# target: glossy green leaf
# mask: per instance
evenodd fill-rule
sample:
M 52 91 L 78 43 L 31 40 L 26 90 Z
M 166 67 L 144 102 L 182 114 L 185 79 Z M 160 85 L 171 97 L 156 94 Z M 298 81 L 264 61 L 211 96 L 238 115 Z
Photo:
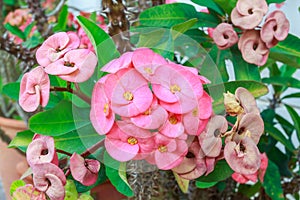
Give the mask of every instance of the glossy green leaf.
M 285 0 L 266 0 L 268 4 L 275 3 L 281 3 L 287 1 Z
M 276 147 L 273 147 L 268 153 L 267 151 L 267 156 L 269 160 L 270 160 L 276 164 L 280 172 L 280 174 L 281 176 L 290 177 L 292 176 L 292 174 L 289 168 L 289 166 L 290 158 L 280 150 Z
M 219 182 L 204 182 L 196 181 L 196 187 L 202 189 L 209 188 L 217 184 Z
M 182 192 L 186 194 L 187 193 L 188 193 L 189 186 L 190 180 L 185 179 L 179 176 L 177 173 L 173 172 L 173 174 L 177 183 L 177 184 Z
M 214 0 L 221 8 L 222 6 L 222 9 L 226 11 L 227 14 L 230 14 L 233 8 L 236 6 L 237 0 Z
M 27 38 L 31 32 L 33 27 L 35 26 L 35 22 L 33 22 L 29 24 L 24 30 L 25 39 L 26 38 Z
M 267 194 L 274 200 L 283 200 L 284 198 L 283 191 L 282 189 L 280 176 L 278 168 L 273 162 L 269 160 L 268 162 L 268 166 L 264 178 L 263 186 Z
M 2 93 L 3 94 L 7 95 L 9 97 L 14 100 L 18 100 L 19 99 L 20 83 L 18 82 L 12 82 L 14 83 L 9 83 L 3 86 Z
M 176 39 L 177 37 L 183 33 L 184 33 L 192 27 L 193 27 L 193 25 L 197 23 L 198 19 L 195 18 L 191 19 L 187 21 L 180 24 L 174 25 L 171 29 L 175 31 L 172 31 L 173 39 Z
M 72 103 L 68 101 L 61 101 L 57 106 L 52 109 L 42 112 L 36 114 L 29 119 L 29 127 L 31 131 L 41 134 L 45 135 L 54 136 L 59 136 L 91 124 L 89 117 L 89 109 L 80 109 L 72 105 Z M 77 118 L 74 119 L 73 116 L 79 114 Z
M 3 0 L 4 4 L 11 5 L 9 6 L 14 6 L 16 4 L 16 0 Z
M 265 123 L 265 131 L 274 138 L 278 141 L 282 143 L 288 150 L 292 152 L 295 151 L 295 148 L 291 141 L 290 141 L 286 138 L 282 132 L 275 127 L 274 126 L 273 124 Z
M 238 192 L 243 194 L 249 198 L 253 197 L 258 191 L 259 193 L 259 191 L 261 187 L 261 184 L 262 183 L 258 182 L 257 183 L 253 185 L 241 184 L 238 186 Z
M 53 31 L 55 32 L 66 31 L 67 27 L 68 17 L 68 7 L 65 3 L 60 11 L 58 16 L 58 20 L 57 24 L 53 27 Z
M 283 117 L 279 115 L 275 115 L 275 117 L 278 122 L 285 131 L 285 132 L 290 138 L 291 139 L 292 132 L 293 132 L 295 128 L 293 124 L 292 124 Z
M 203 6 L 213 10 L 219 14 L 221 15 L 225 15 L 225 13 L 223 9 L 217 4 L 212 0 L 192 0 L 192 2 L 201 6 Z
M 120 166 L 122 171 L 123 170 L 124 170 L 124 165 L 110 157 L 110 156 L 106 151 L 104 154 L 104 164 L 109 163 L 109 165 L 106 165 L 106 174 L 110 181 L 119 192 L 128 197 L 130 197 L 134 196 L 134 194 L 131 188 L 127 182 L 127 181 L 122 180 L 124 179 L 124 172 L 120 172 L 120 168 Z M 122 165 L 123 167 L 123 169 L 122 169 Z M 120 173 L 121 173 L 121 177 L 120 174 Z
M 252 80 L 259 81 L 261 80 L 259 71 L 258 66 L 248 63 L 243 59 L 240 51 L 237 47 L 236 44 L 235 46 L 231 47 L 232 57 L 232 61 L 234 68 L 235 79 L 238 80 Z
M 300 140 L 300 117 L 296 110 L 290 106 L 289 105 L 285 105 L 285 106 L 291 117 L 293 122 L 293 124 L 295 128 L 299 142 Z
M 16 180 L 12 182 L 10 188 L 10 195 L 12 196 L 15 191 L 20 187 L 24 186 L 27 184 L 22 180 Z
M 77 199 L 80 200 L 94 200 L 94 199 L 91 195 L 87 194 L 84 194 L 80 195 L 81 196 Z
M 243 87 L 250 91 L 254 97 L 259 97 L 264 95 L 268 93 L 268 89 L 267 86 L 259 82 L 253 81 L 230 81 L 232 82 L 227 82 L 223 84 L 209 85 L 208 84 L 206 89 L 212 97 L 214 101 L 213 104 L 213 108 L 216 114 L 220 113 L 225 110 L 224 109 L 224 102 L 223 93 L 225 93 L 228 91 L 234 94 L 236 89 L 239 87 Z
M 295 88 L 300 88 L 300 81 L 292 77 L 287 77 L 275 76 L 277 77 L 272 76 L 274 77 L 264 78 L 261 80 L 265 83 L 266 83 L 279 86 L 285 86 Z
M 32 140 L 34 133 L 32 131 L 28 130 L 25 131 L 19 132 L 18 132 L 16 136 L 13 138 L 8 147 L 11 148 L 18 148 L 22 151 L 25 152 L 27 148 L 27 147 Z
M 13 26 L 8 23 L 7 22 L 4 26 L 6 29 L 14 35 L 15 35 L 23 40 L 27 39 L 26 38 L 26 37 L 22 30 L 20 30 L 17 26 Z
M 300 98 L 300 93 L 293 93 L 288 95 L 287 95 L 281 98 L 281 99 L 294 98 Z
M 200 177 L 197 179 L 195 180 L 202 182 L 210 182 L 208 183 L 214 182 L 218 182 L 224 180 L 228 178 L 232 175 L 233 171 L 229 166 L 225 160 L 221 160 L 219 161 L 218 161 L 215 167 L 213 172 L 212 172 L 206 176 L 204 175 Z
M 35 34 L 24 42 L 22 44 L 24 47 L 30 49 L 36 47 L 41 44 L 42 44 L 44 40 L 38 32 L 35 33 Z
M 67 180 L 65 187 L 64 185 L 65 191 L 65 196 L 64 200 L 77 200 L 78 198 L 78 192 L 77 192 L 75 183 L 71 180 Z

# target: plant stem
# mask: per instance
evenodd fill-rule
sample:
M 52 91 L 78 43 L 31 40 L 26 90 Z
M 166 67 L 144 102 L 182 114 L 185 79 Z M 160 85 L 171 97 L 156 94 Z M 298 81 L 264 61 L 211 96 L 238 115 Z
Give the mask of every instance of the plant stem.
M 73 155 L 70 153 L 60 149 L 56 149 L 56 152 L 67 155 L 67 156 L 71 157 Z
M 104 139 L 98 142 L 94 145 L 81 154 L 82 157 L 86 157 L 90 155 L 96 151 L 97 150 L 104 145 Z
M 71 93 L 77 96 L 89 104 L 91 104 L 91 98 L 87 96 L 79 90 L 74 90 L 70 87 L 68 86 L 67 88 L 61 87 L 52 87 L 51 86 L 50 91 L 68 92 Z

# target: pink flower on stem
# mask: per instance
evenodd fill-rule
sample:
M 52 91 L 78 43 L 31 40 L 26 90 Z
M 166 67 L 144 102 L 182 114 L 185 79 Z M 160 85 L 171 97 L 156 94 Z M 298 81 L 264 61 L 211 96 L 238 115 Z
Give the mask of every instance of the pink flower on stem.
M 53 200 L 64 200 L 65 195 L 65 191 L 64 186 L 66 183 L 66 178 L 63 171 L 57 166 L 51 163 L 42 163 L 40 164 L 36 164 L 32 166 L 33 176 L 33 181 L 35 188 L 42 192 L 45 192 L 50 199 Z
M 260 33 L 261 39 L 265 42 L 267 47 L 270 48 L 276 45 L 279 41 L 283 41 L 288 35 L 290 26 L 289 20 L 288 20 L 283 12 L 279 10 L 277 10 L 273 12 L 266 18 L 264 25 L 263 25 Z
M 73 154 L 70 159 L 70 167 L 71 173 L 75 180 L 79 181 L 82 184 L 86 186 L 88 186 L 92 185 L 97 181 L 98 177 L 98 173 L 100 169 L 100 162 L 96 160 L 90 159 L 84 159 L 81 155 L 74 153 Z
M 125 73 L 120 76 L 118 81 L 113 90 L 111 100 L 112 105 L 112 109 L 115 113 L 124 117 L 132 117 L 145 112 L 148 110 L 152 103 L 153 98 L 153 94 L 148 86 L 148 82 L 144 79 L 142 75 L 138 73 L 135 69 L 128 69 Z
M 261 154 L 260 153 L 261 163 L 260 168 L 253 174 L 246 175 L 242 174 L 240 174 L 236 172 L 232 174 L 232 178 L 237 182 L 243 184 L 249 181 L 256 182 L 257 182 L 258 177 L 261 183 L 262 182 L 264 181 L 264 175 L 265 175 L 268 164 L 268 159 L 265 153 Z
M 19 98 L 19 103 L 22 108 L 23 109 L 27 112 L 31 112 L 35 111 L 38 107 L 40 105 L 44 107 L 48 104 L 49 97 L 50 91 L 50 81 L 48 76 L 44 71 L 44 69 L 40 66 L 38 66 L 30 71 L 30 72 L 25 73 L 21 80 Z
M 105 147 L 110 156 L 117 160 L 121 162 L 126 162 L 130 160 L 135 158 L 140 159 L 147 157 L 153 148 L 153 141 L 151 132 L 144 129 L 140 129 L 132 125 L 129 125 L 123 122 L 119 122 L 123 130 L 121 130 L 117 124 L 114 124 L 110 132 L 106 135 L 105 142 Z
M 177 138 L 170 138 L 163 135 L 159 133 L 156 133 L 154 137 L 154 151 L 146 159 L 149 163 L 157 165 L 158 168 L 164 170 L 168 170 L 173 168 L 179 165 L 183 160 L 188 151 L 188 147 L 186 141 L 187 136 L 188 135 L 184 134 Z
M 262 20 L 264 15 L 266 14 L 268 10 L 268 6 L 265 0 L 238 0 L 236 7 L 232 10 L 231 15 L 231 19 L 233 24 L 243 29 L 254 29 L 255 27 L 259 25 Z
M 46 40 L 44 42 L 38 49 L 36 52 L 36 57 L 37 61 L 41 66 L 45 67 L 61 58 L 62 57 L 69 51 L 78 47 L 80 43 L 80 39 L 78 38 L 77 34 L 70 32 L 68 33 L 64 32 L 60 32 L 51 36 Z
M 36 134 L 33 139 L 33 141 L 29 144 L 26 152 L 26 156 L 28 164 L 31 166 L 42 163 L 52 163 L 58 165 L 58 158 L 56 152 L 53 138 L 49 136 L 45 136 Z
M 52 63 L 45 67 L 45 72 L 52 75 L 56 75 L 64 80 L 72 82 L 83 82 L 87 80 L 91 77 L 94 72 L 95 68 L 97 64 L 97 58 L 95 54 L 91 51 L 87 49 L 75 49 L 77 50 L 72 50 L 66 53 L 63 58 L 60 59 Z
M 249 63 L 255 64 L 259 66 L 261 66 L 265 64 L 268 58 L 269 53 L 269 49 L 260 37 L 260 31 L 258 30 L 248 30 L 250 31 L 245 31 L 240 38 L 238 44 L 238 46 L 242 54 L 244 60 Z
M 213 33 L 213 37 L 212 37 L 219 49 L 226 49 L 232 46 L 238 42 L 238 36 L 234 29 L 233 29 L 232 25 L 225 23 L 221 23 L 214 29 Z
M 160 133 L 166 136 L 171 138 L 175 138 L 180 137 L 183 133 L 184 135 L 184 127 L 182 121 L 182 116 L 177 114 L 169 113 L 168 119 L 166 120 L 164 124 L 159 130 Z

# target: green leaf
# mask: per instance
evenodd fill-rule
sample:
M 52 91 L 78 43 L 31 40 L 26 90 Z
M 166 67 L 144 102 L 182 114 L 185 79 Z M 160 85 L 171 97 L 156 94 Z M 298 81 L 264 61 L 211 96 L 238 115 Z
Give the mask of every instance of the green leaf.
M 182 192 L 186 194 L 188 193 L 189 185 L 190 180 L 185 179 L 179 176 L 177 173 L 173 172 L 175 179 L 177 183 L 177 184 Z
M 249 198 L 253 197 L 258 191 L 259 193 L 259 191 L 261 187 L 261 183 L 259 182 L 258 181 L 255 185 L 251 185 L 241 184 L 238 186 L 238 192 L 243 194 Z
M 16 1 L 14 0 L 3 0 L 4 4 L 6 4 L 10 6 L 14 6 L 16 3 Z
M 203 189 L 212 187 L 213 186 L 217 184 L 219 182 L 204 182 L 196 181 L 196 187 L 199 188 Z
M 3 94 L 7 95 L 9 97 L 14 100 L 18 100 L 19 98 L 20 84 L 19 82 L 15 82 L 13 83 L 9 83 L 3 86 L 2 93 Z
M 236 45 L 230 48 L 233 56 L 232 55 L 232 60 L 234 68 L 235 78 L 237 80 L 252 80 L 259 81 L 261 80 L 259 71 L 258 66 L 248 63 L 243 59 L 241 53 L 237 47 Z
M 284 198 L 283 192 L 281 184 L 280 174 L 278 168 L 272 161 L 268 160 L 268 165 L 264 179 L 263 186 L 267 194 L 274 200 L 283 200 Z
M 267 156 L 269 160 L 270 160 L 276 164 L 280 172 L 280 175 L 283 176 L 287 177 L 291 177 L 292 175 L 291 171 L 289 170 L 289 166 L 290 158 L 285 154 L 280 151 L 277 147 L 273 147 L 268 153 L 267 151 Z
M 119 192 L 128 197 L 130 197 L 134 196 L 134 194 L 132 190 L 127 181 L 127 177 L 125 182 L 123 179 L 126 174 L 126 172 L 120 172 L 120 170 L 124 170 L 124 164 L 119 163 L 121 162 L 116 161 L 112 158 L 110 156 L 106 151 L 104 154 L 104 164 L 109 163 L 109 165 L 106 165 L 106 174 L 110 181 Z M 125 165 L 126 167 L 126 162 Z M 121 177 L 120 174 L 121 173 Z
M 275 3 L 281 3 L 287 1 L 285 0 L 266 0 L 268 4 Z
M 29 49 L 34 48 L 43 43 L 44 39 L 41 37 L 40 33 L 36 33 L 38 34 L 35 34 L 24 42 L 22 44 L 24 47 Z
M 300 88 L 300 81 L 292 77 L 288 77 L 274 76 L 276 77 L 272 76 L 274 77 L 264 78 L 261 80 L 265 83 L 266 83 L 279 86 L 285 86 L 295 88 Z
M 193 25 L 197 23 L 198 19 L 194 18 L 192 19 L 191 19 L 187 21 L 180 24 L 174 25 L 171 29 L 175 31 L 172 31 L 174 41 L 179 35 L 180 35 L 190 29 Z
M 27 39 L 26 38 L 26 37 L 22 30 L 20 30 L 17 26 L 13 26 L 8 23 L 7 23 L 3 26 L 14 35 L 15 35 L 23 40 Z
M 53 31 L 56 32 L 65 31 L 67 30 L 68 14 L 68 7 L 65 3 L 62 8 L 58 16 L 58 23 L 53 27 Z
M 31 32 L 32 28 L 35 26 L 35 22 L 33 22 L 29 24 L 24 30 L 24 34 L 26 38 L 28 37 Z
M 89 114 L 89 109 L 81 109 L 73 106 L 71 102 L 67 101 L 61 101 L 57 106 L 52 109 L 42 112 L 36 114 L 29 119 L 29 127 L 31 131 L 41 134 L 52 136 L 57 136 L 62 135 L 80 128 L 90 125 Z M 78 116 L 77 118 L 73 118 L 74 114 Z
M 227 14 L 230 14 L 234 7 L 236 6 L 237 0 L 213 0 L 221 7 L 225 10 Z
M 285 132 L 290 138 L 291 140 L 291 136 L 295 128 L 294 125 L 293 125 L 283 117 L 279 115 L 275 115 L 275 119 L 276 118 L 278 122 L 285 131 Z
M 257 98 L 258 97 L 262 96 L 268 93 L 268 89 L 267 86 L 259 82 L 253 81 L 230 81 L 232 82 L 227 82 L 223 84 L 207 85 L 206 89 L 214 100 L 213 105 L 214 112 L 217 114 L 222 112 L 223 110 L 224 112 L 224 102 L 223 93 L 225 93 L 228 91 L 234 94 L 236 89 L 239 87 L 243 87 L 247 89 L 248 91 L 252 93 L 253 96 Z
M 276 127 L 275 128 L 273 124 L 265 123 L 265 131 L 270 134 L 273 138 L 282 143 L 288 150 L 292 152 L 295 151 L 295 148 L 293 144 L 285 137 L 281 131 L 279 131 Z
M 27 184 L 22 180 L 17 180 L 13 181 L 10 187 L 10 195 L 12 196 L 15 191 L 20 187 L 24 186 Z
M 27 147 L 30 143 L 31 142 L 34 135 L 34 133 L 33 132 L 29 130 L 24 130 L 26 131 L 18 132 L 17 134 L 13 139 L 8 146 L 10 148 L 18 148 L 24 152 L 26 151 Z
M 94 200 L 92 196 L 88 194 L 84 194 L 80 195 L 81 196 L 77 199 L 80 200 Z
M 65 186 L 64 185 L 65 191 L 65 196 L 64 200 L 77 200 L 78 196 L 78 192 L 77 192 L 75 183 L 71 180 L 67 180 L 67 182 Z
M 223 16 L 225 15 L 225 13 L 223 9 L 217 4 L 212 0 L 193 0 L 191 1 L 201 6 L 203 6 L 213 10 L 219 14 Z
M 281 98 L 281 99 L 294 98 L 300 98 L 300 93 L 293 93 L 288 95 L 287 95 Z
M 285 105 L 285 106 L 291 117 L 293 122 L 293 124 L 295 128 L 297 135 L 299 142 L 300 140 L 300 117 L 296 110 L 294 109 L 290 106 L 289 105 Z
M 221 160 L 219 161 L 218 161 L 215 167 L 213 172 L 212 172 L 206 176 L 199 177 L 196 181 L 205 182 L 210 182 L 208 183 L 214 182 L 218 182 L 224 180 L 228 178 L 232 175 L 233 171 L 229 166 L 225 160 Z

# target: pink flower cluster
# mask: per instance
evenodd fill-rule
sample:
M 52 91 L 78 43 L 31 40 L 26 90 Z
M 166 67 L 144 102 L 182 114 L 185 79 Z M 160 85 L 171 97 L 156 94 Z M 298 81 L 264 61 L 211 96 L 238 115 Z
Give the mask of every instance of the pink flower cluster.
M 145 159 L 150 163 L 156 165 L 160 169 L 171 169 L 179 165 L 184 159 L 188 152 L 188 146 L 191 136 L 197 136 L 204 130 L 212 114 L 212 99 L 203 89 L 202 84 L 209 82 L 206 78 L 199 76 L 196 69 L 187 67 L 166 61 L 163 57 L 146 48 L 141 48 L 131 52 L 125 53 L 119 58 L 112 61 L 102 68 L 102 71 L 109 73 L 98 81 L 95 86 L 92 95 L 92 100 L 90 118 L 95 129 L 101 135 L 106 135 L 105 142 L 105 146 L 108 153 L 115 159 L 119 161 L 124 162 L 134 159 L 136 160 Z
M 49 100 L 50 86 L 50 82 L 48 74 L 57 76 L 64 80 L 71 82 L 83 82 L 89 79 L 92 75 L 97 64 L 97 57 L 90 49 L 78 49 L 80 42 L 78 36 L 74 33 L 59 32 L 49 37 L 38 49 L 36 53 L 36 58 L 39 65 L 40 65 L 24 75 L 21 81 L 19 104 L 26 112 L 32 112 L 36 110 L 39 105 L 46 106 Z
M 216 27 L 213 33 L 213 38 L 215 42 L 220 49 L 225 49 L 232 46 L 238 42 L 238 47 L 240 50 L 245 61 L 260 66 L 264 65 L 266 63 L 269 53 L 269 49 L 274 46 L 280 41 L 284 40 L 287 36 L 289 31 L 289 22 L 283 12 L 279 10 L 274 11 L 267 16 L 261 30 L 256 29 L 268 11 L 268 6 L 265 0 L 238 0 L 235 8 L 232 10 L 231 17 L 232 24 L 222 23 Z M 244 31 L 239 39 L 238 35 L 235 31 L 233 25 L 237 27 Z
M 33 138 L 32 142 L 28 146 L 26 153 L 27 161 L 31 168 L 33 173 L 33 180 L 34 188 L 46 195 L 52 200 L 63 200 L 65 196 L 65 191 L 64 187 L 66 183 L 66 177 L 62 169 L 60 169 L 59 164 L 58 158 L 54 144 L 54 139 L 48 136 L 44 136 L 36 134 Z M 98 173 L 100 168 L 100 164 L 97 160 L 89 159 L 84 159 L 80 154 L 73 153 L 70 159 L 70 170 L 72 175 L 74 179 L 87 186 L 91 185 L 95 183 L 98 177 Z

